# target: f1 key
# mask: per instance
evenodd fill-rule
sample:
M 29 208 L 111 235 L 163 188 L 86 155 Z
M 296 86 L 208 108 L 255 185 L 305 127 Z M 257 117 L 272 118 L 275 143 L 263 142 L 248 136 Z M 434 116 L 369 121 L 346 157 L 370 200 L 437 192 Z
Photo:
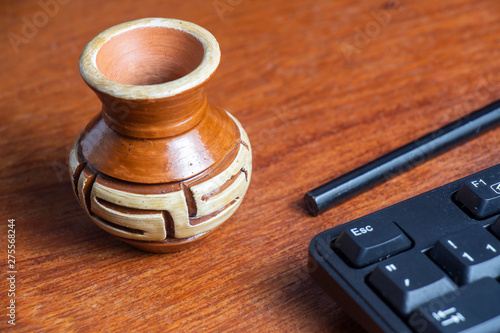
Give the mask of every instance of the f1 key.
M 482 174 L 480 178 L 474 179 L 463 184 L 459 191 L 456 193 L 455 200 L 476 218 L 481 219 L 489 217 L 500 213 L 500 174 L 494 170 L 487 173 Z

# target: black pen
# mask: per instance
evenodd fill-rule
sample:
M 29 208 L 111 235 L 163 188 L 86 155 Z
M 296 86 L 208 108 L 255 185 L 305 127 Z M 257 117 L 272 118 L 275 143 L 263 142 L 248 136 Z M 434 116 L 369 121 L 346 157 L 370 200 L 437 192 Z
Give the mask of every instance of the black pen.
M 447 148 L 488 129 L 500 122 L 500 100 L 489 105 L 416 140 L 385 155 L 373 161 L 308 192 L 304 196 L 305 204 L 311 215 L 316 216 L 329 207 L 371 185 L 388 178 L 398 172 L 403 171 Z

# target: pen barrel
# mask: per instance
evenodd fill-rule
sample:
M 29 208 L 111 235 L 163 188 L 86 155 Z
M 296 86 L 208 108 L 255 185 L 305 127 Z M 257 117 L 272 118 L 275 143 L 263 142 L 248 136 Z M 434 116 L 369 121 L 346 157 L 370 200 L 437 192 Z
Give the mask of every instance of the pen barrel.
M 392 177 L 399 172 L 407 170 L 435 154 L 440 152 L 497 124 L 500 120 L 500 101 L 497 101 L 475 112 L 445 126 L 406 145 L 386 154 L 379 158 L 306 193 L 304 198 L 306 206 L 312 216 L 316 216 L 332 205 L 355 194 L 365 188 Z

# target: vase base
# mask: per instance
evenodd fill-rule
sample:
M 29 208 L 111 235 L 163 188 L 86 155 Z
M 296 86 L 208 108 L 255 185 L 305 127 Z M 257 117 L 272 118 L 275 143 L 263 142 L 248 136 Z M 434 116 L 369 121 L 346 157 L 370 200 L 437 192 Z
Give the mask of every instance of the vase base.
M 117 236 L 113 236 L 116 238 L 140 250 L 153 253 L 162 253 L 164 254 L 180 252 L 189 248 L 195 245 L 198 245 L 201 240 L 212 234 L 215 230 L 219 229 L 219 226 L 202 234 L 196 235 L 192 237 L 184 239 L 168 239 L 164 241 L 158 242 L 138 241 L 124 238 Z

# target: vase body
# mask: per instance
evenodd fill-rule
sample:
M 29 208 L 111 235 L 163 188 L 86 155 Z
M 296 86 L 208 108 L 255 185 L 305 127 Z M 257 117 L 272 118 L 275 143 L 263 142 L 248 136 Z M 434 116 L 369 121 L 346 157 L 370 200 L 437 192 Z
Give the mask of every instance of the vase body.
M 252 161 L 250 142 L 240 123 L 227 112 L 207 102 L 205 87 L 218 66 L 220 55 L 218 44 L 212 35 L 203 28 L 188 22 L 170 19 L 151 18 L 124 23 L 106 30 L 91 41 L 84 50 L 80 59 L 80 70 L 84 79 L 102 101 L 102 110 L 87 126 L 76 141 L 69 157 L 70 172 L 75 193 L 81 205 L 95 223 L 100 227 L 121 240 L 143 250 L 162 253 L 179 251 L 208 235 L 229 218 L 240 205 L 248 187 L 251 175 Z

